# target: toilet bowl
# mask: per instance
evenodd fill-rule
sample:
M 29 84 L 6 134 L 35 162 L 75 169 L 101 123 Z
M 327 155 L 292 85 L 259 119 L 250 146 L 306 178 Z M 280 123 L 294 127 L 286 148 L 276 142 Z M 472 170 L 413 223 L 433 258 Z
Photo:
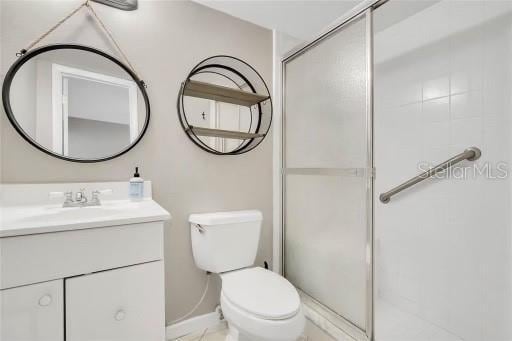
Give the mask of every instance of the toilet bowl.
M 220 275 L 222 282 L 220 301 L 222 311 L 229 328 L 229 333 L 225 341 L 294 341 L 301 335 L 304 329 L 305 321 L 298 292 L 288 280 L 272 271 L 259 267 L 252 267 L 258 247 L 262 216 L 260 211 L 249 211 L 222 212 L 202 214 L 194 214 L 190 216 L 192 245 L 194 257 L 197 267 Z
M 274 341 L 296 340 L 301 334 L 304 328 L 304 317 L 302 313 L 300 299 L 296 289 L 284 278 L 268 270 L 258 267 L 221 274 L 222 286 L 220 302 L 222 311 L 230 327 L 230 334 L 227 340 L 265 340 Z

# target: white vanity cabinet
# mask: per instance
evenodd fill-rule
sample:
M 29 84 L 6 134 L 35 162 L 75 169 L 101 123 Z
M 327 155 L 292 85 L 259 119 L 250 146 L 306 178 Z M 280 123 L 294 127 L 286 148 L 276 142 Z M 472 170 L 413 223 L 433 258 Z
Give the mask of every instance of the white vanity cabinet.
M 32 206 L 0 207 L 0 341 L 165 341 L 165 318 L 163 233 L 164 221 L 170 218 L 170 214 L 149 198 L 139 202 L 122 200 L 103 203 L 103 207 L 64 209 L 60 205 L 44 206 L 30 217 Z
M 159 261 L 71 278 L 65 281 L 66 293 L 66 341 L 82 341 L 99 340 L 120 341 L 165 340 L 164 323 L 164 289 L 163 262 Z
M 0 238 L 2 285 L 1 296 L 2 314 L 0 318 L 1 341 L 89 341 L 94 340 L 117 341 L 165 341 L 165 313 L 163 251 L 163 222 L 146 223 L 2 238 Z
M 0 317 L 0 339 L 3 341 L 27 341 L 31 340 L 38 341 L 64 341 L 64 335 L 63 323 L 64 319 L 64 301 L 63 280 L 56 280 L 47 282 L 34 284 L 13 288 L 1 290 L 0 295 L 1 312 Z

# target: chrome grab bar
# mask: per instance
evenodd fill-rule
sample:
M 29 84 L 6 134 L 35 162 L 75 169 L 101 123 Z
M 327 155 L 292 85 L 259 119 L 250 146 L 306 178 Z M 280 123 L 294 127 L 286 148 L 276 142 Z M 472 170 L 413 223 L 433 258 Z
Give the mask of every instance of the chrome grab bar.
M 481 150 L 476 147 L 469 147 L 463 152 L 440 164 L 426 171 L 415 177 L 410 179 L 388 191 L 380 194 L 379 198 L 382 203 L 386 203 L 390 202 L 391 197 L 406 189 L 407 189 L 424 180 L 433 176 L 462 161 L 466 160 L 470 161 L 474 161 L 480 158 L 481 154 Z

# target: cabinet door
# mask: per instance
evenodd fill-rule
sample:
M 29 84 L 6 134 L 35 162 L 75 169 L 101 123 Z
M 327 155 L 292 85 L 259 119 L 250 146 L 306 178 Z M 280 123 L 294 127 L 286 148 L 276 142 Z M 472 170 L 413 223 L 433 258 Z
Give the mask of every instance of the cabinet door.
M 64 321 L 63 280 L 52 281 L 8 289 L 0 290 L 0 303 L 1 307 L 0 322 L 0 341 L 60 341 L 64 340 Z
M 164 276 L 163 261 L 158 261 L 66 279 L 65 283 L 66 291 L 66 341 L 72 341 L 165 341 L 165 315 Z

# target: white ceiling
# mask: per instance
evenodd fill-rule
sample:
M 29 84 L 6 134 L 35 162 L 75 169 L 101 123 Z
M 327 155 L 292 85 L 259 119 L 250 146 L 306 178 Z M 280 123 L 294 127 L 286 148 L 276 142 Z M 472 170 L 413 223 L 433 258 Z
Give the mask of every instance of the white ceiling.
M 267 0 L 192 0 L 209 7 L 258 25 L 284 33 L 301 40 L 306 40 L 318 33 L 339 17 L 360 3 L 363 0 L 277 0 L 273 1 Z

